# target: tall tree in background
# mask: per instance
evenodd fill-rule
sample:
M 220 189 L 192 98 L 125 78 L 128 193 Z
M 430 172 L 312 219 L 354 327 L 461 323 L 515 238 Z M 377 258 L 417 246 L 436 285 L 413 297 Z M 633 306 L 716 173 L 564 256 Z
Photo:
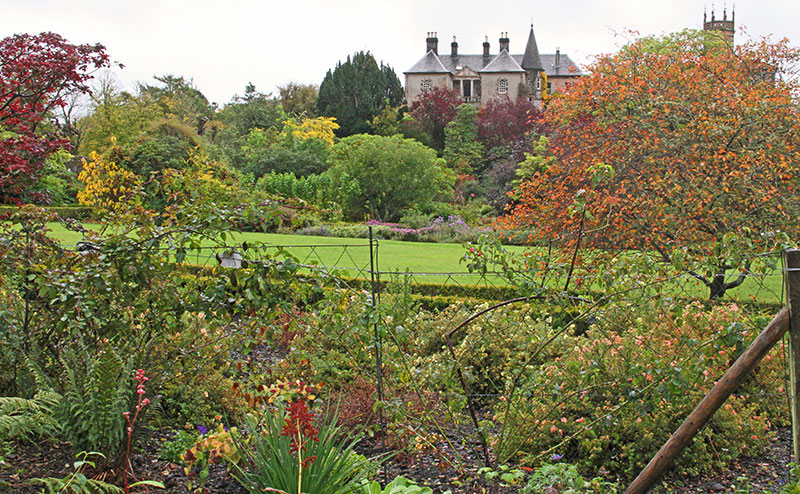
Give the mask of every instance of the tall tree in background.
M 315 113 L 318 96 L 318 89 L 316 85 L 310 84 L 302 84 L 289 81 L 286 85 L 278 87 L 280 98 L 280 102 L 285 112 L 295 117 L 313 117 Z
M 661 39 L 647 38 L 631 43 L 617 54 L 602 57 L 570 92 L 551 101 L 546 115 L 551 131 L 548 167 L 520 185 L 507 223 L 537 227 L 543 236 L 582 238 L 585 243 L 657 254 L 661 260 L 689 274 L 707 287 L 710 298 L 717 298 L 743 282 L 749 272 L 754 255 L 781 247 L 782 238 L 798 238 L 797 216 L 800 212 L 800 112 L 797 105 L 800 85 L 784 72 L 800 60 L 800 51 L 784 42 L 751 42 L 732 47 L 697 32 L 684 32 Z
M 458 108 L 462 102 L 460 97 L 453 91 L 442 87 L 435 86 L 420 95 L 409 107 L 411 116 L 430 137 L 434 149 L 441 153 L 444 148 L 445 135 L 444 131 L 447 124 L 455 118 Z
M 368 132 L 369 128 L 368 124 L 386 105 L 395 106 L 403 102 L 404 94 L 400 81 L 391 67 L 382 63 L 378 64 L 371 53 L 362 51 L 354 54 L 343 63 L 339 62 L 333 70 L 329 70 L 320 86 L 316 112 L 321 116 L 334 117 L 340 126 L 336 134 L 341 137 Z
M 73 45 L 57 34 L 43 33 L 38 35 L 19 34 L 0 40 L 0 203 L 18 202 L 30 199 L 26 193 L 28 186 L 36 179 L 48 156 L 60 148 L 69 146 L 69 141 L 56 133 L 56 128 L 48 121 L 54 110 L 64 106 L 68 95 L 89 92 L 88 81 L 96 70 L 109 66 L 109 59 L 102 45 Z

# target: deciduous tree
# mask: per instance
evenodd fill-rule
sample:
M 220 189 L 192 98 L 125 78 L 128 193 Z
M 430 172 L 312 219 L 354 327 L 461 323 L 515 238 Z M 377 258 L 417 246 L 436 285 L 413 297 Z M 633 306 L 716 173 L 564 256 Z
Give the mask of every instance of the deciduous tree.
M 412 102 L 409 108 L 412 117 L 431 138 L 434 147 L 438 152 L 443 152 L 445 139 L 444 130 L 446 125 L 455 118 L 458 106 L 462 103 L 461 98 L 453 91 L 443 87 L 435 86 L 424 92 Z
M 733 47 L 696 32 L 685 32 L 662 39 L 649 38 L 633 42 L 616 54 L 601 57 L 584 78 L 562 97 L 553 97 L 546 115 L 552 130 L 549 149 L 554 159 L 516 190 L 516 204 L 507 220 L 511 225 L 535 225 L 546 237 L 568 236 L 598 247 L 630 249 L 656 254 L 661 260 L 689 273 L 707 287 L 710 298 L 720 297 L 743 282 L 750 269 L 752 256 L 780 247 L 781 239 L 798 237 L 797 215 L 800 211 L 800 113 L 797 105 L 798 83 L 785 73 L 800 59 L 800 52 L 785 42 L 749 42 Z
M 343 139 L 332 148 L 331 167 L 332 186 L 344 211 L 349 217 L 363 219 L 365 215 L 384 220 L 395 220 L 400 218 L 404 210 L 413 207 L 424 210 L 435 200 L 452 192 L 453 177 L 444 167 L 444 160 L 437 158 L 435 152 L 416 141 L 397 135 L 388 137 L 364 135 L 355 135 Z
M 0 202 L 17 202 L 29 199 L 26 192 L 30 183 L 35 180 L 47 157 L 58 149 L 69 145 L 69 141 L 56 133 L 48 121 L 52 111 L 66 105 L 66 97 L 70 94 L 89 92 L 88 81 L 95 71 L 110 64 L 109 59 L 102 45 L 74 45 L 55 33 L 43 33 L 38 35 L 19 34 L 0 40 Z

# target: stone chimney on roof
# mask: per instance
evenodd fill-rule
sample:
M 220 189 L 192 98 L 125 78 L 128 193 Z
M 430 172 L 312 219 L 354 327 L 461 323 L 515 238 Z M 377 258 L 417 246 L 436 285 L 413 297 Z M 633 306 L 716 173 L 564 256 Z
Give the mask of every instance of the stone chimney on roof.
M 509 51 L 509 43 L 508 32 L 502 32 L 499 41 L 499 51 L 503 51 L 504 50 Z
M 488 36 L 485 36 L 485 40 L 483 43 L 483 57 L 487 59 L 490 55 L 490 44 L 488 41 Z
M 432 50 L 436 54 L 438 54 L 438 38 L 436 32 L 428 32 L 427 34 L 426 43 L 427 47 L 426 48 L 426 53 Z
M 456 36 L 453 36 L 453 40 L 451 44 L 451 57 L 457 57 L 458 55 L 458 44 L 456 40 Z

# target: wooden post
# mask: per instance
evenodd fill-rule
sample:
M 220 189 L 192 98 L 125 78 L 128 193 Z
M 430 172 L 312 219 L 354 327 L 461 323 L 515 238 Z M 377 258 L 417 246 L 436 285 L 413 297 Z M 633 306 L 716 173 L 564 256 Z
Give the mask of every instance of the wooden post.
M 790 401 L 792 424 L 794 461 L 797 462 L 800 458 L 800 331 L 800 249 L 785 250 L 784 263 L 786 270 L 786 294 L 787 304 L 790 309 L 789 350 L 790 358 L 789 362 L 790 384 Z
M 748 347 L 686 419 L 681 426 L 677 429 L 626 490 L 624 494 L 643 494 L 648 492 L 698 432 L 736 389 L 755 366 L 780 339 L 789 327 L 789 309 L 785 306 Z

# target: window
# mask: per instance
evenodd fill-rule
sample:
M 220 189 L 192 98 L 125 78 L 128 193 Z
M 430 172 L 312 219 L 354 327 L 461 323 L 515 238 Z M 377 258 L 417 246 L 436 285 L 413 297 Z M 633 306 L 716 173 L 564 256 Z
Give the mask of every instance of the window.
M 500 79 L 498 82 L 498 93 L 501 94 L 506 94 L 508 91 L 508 81 L 505 79 Z
M 547 84 L 547 93 L 550 94 L 552 93 L 552 84 L 553 83 L 549 82 Z
M 541 78 L 537 78 L 536 81 L 536 88 L 537 90 L 541 90 Z
M 421 87 L 422 91 L 429 91 L 431 88 L 431 80 L 429 79 L 423 79 L 421 82 Z
M 457 94 L 461 94 L 461 80 L 454 80 L 453 83 L 453 89 Z

